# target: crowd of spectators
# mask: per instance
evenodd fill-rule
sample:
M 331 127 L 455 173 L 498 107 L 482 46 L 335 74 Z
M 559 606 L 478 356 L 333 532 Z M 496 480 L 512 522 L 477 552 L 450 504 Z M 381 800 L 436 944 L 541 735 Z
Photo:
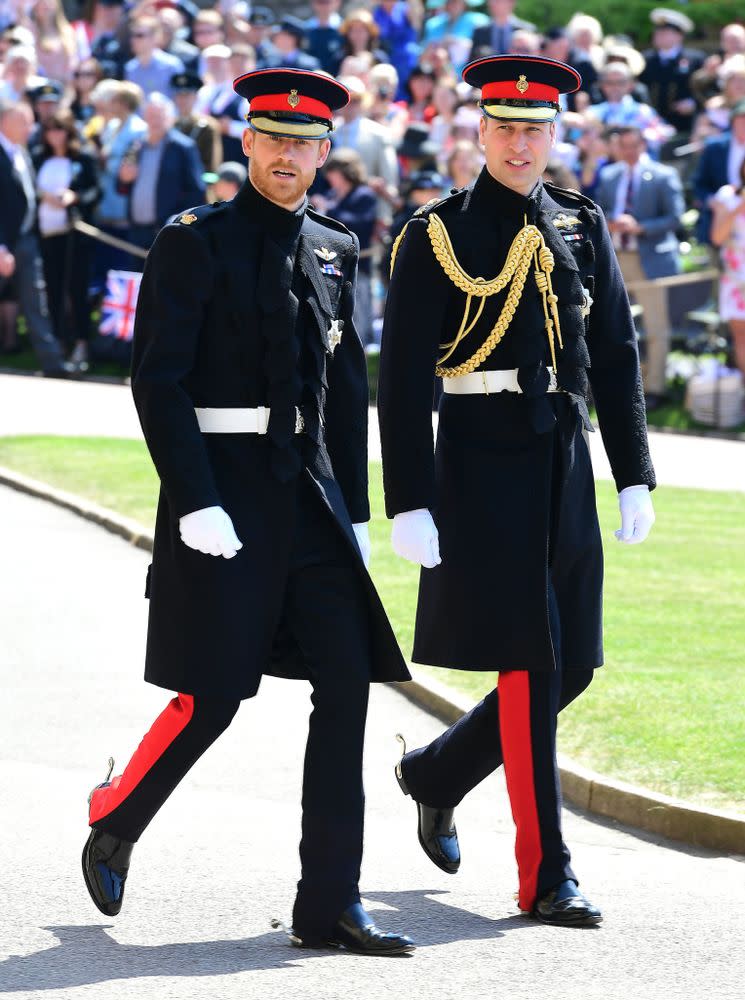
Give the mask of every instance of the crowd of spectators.
M 647 387 L 651 396 L 662 393 L 670 322 L 662 297 L 644 284 L 679 271 L 680 220 L 687 206 L 699 209 L 699 240 L 720 247 L 730 280 L 726 318 L 745 326 L 742 284 L 731 290 L 745 253 L 742 165 L 745 155 L 745 26 L 729 23 L 700 48 L 688 46 L 693 26 L 678 7 L 652 12 L 651 46 L 642 52 L 630 37 L 606 34 L 598 19 L 578 12 L 566 25 L 533 24 L 521 18 L 516 0 L 379 0 L 368 3 L 315 0 L 291 13 L 241 0 L 222 0 L 204 9 L 187 0 L 90 0 L 73 13 L 58 0 L 0 0 L 0 185 L 14 183 L 35 217 L 18 220 L 8 201 L 0 205 L 0 354 L 18 350 L 16 314 L 24 312 L 33 344 L 57 340 L 68 361 L 48 368 L 50 375 L 86 367 L 93 309 L 112 270 L 142 270 L 142 256 L 167 218 L 205 200 L 231 196 L 246 176 L 241 144 L 246 106 L 232 89 L 232 79 L 255 68 L 285 66 L 329 72 L 346 84 L 352 97 L 335 126 L 332 154 L 310 195 L 318 209 L 341 220 L 360 237 L 362 256 L 358 319 L 363 342 L 374 351 L 391 242 L 417 206 L 470 183 L 481 170 L 478 95 L 459 78 L 467 61 L 493 53 L 539 54 L 569 62 L 583 75 L 583 90 L 567 97 L 547 178 L 598 199 L 607 214 L 627 281 L 637 285 L 647 336 L 659 341 Z M 13 244 L 20 234 L 37 238 L 49 305 L 49 328 L 41 324 L 43 284 L 19 278 Z M 34 119 L 28 139 L 13 123 L 21 105 L 31 107 Z M 115 241 L 106 243 L 74 227 L 79 219 Z

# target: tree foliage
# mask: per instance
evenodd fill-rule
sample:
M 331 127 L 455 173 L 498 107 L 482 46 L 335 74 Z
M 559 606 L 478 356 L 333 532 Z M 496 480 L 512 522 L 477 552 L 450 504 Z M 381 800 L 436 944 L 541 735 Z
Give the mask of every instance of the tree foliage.
M 662 6 L 679 10 L 687 15 L 695 24 L 695 32 L 688 38 L 688 43 L 694 45 L 703 43 L 706 48 L 714 47 L 721 27 L 729 22 L 745 20 L 745 6 L 742 0 L 654 0 L 518 0 L 515 12 L 517 16 L 535 23 L 539 29 L 544 30 L 553 26 L 565 26 L 575 13 L 582 12 L 596 17 L 600 22 L 606 34 L 623 34 L 629 36 L 638 48 L 648 47 L 652 29 L 649 14 L 654 7 Z

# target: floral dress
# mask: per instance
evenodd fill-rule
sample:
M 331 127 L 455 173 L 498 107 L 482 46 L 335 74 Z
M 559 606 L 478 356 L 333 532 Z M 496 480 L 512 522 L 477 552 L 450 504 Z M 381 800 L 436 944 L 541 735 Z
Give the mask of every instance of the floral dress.
M 745 215 L 737 214 L 729 240 L 720 249 L 722 268 L 719 287 L 719 312 L 722 320 L 745 319 Z M 714 199 L 731 211 L 740 203 L 745 195 L 739 195 L 730 184 L 719 189 Z

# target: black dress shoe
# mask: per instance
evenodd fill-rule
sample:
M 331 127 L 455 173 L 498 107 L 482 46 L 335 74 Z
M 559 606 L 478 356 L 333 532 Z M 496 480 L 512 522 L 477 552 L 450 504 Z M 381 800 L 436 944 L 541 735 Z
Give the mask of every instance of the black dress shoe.
M 453 822 L 454 808 L 444 809 L 427 806 L 415 800 L 418 813 L 418 840 L 425 853 L 436 866 L 448 874 L 455 874 L 459 870 L 461 858 L 456 827 Z M 405 795 L 411 795 L 402 772 L 402 764 L 405 753 L 405 741 L 399 733 L 397 737 L 403 746 L 402 756 L 395 768 L 395 775 L 401 789 Z
M 601 911 L 590 903 L 579 890 L 575 882 L 571 880 L 565 880 L 551 890 L 538 901 L 531 912 L 531 916 L 547 924 L 562 926 L 587 926 L 599 924 L 602 920 Z
M 43 372 L 44 377 L 48 378 L 71 379 L 79 378 L 81 374 L 80 370 L 78 366 L 68 361 L 63 361 L 59 366 L 52 369 L 48 369 Z
M 396 956 L 410 953 L 417 946 L 409 936 L 383 932 L 378 929 L 373 920 L 360 903 L 354 903 L 344 911 L 334 926 L 331 936 L 321 936 L 303 933 L 286 927 L 278 920 L 272 921 L 272 927 L 285 929 L 294 946 L 301 948 L 342 948 L 359 954 L 381 956 Z
M 85 884 L 94 903 L 101 912 L 110 917 L 118 914 L 121 909 L 125 885 L 134 844 L 102 831 L 93 828 L 83 850 L 82 865 Z

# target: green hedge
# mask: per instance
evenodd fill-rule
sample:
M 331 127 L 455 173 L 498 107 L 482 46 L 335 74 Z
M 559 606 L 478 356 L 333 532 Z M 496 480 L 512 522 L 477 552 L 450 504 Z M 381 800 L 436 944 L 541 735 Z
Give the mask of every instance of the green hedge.
M 640 48 L 648 47 L 651 35 L 650 11 L 657 6 L 677 9 L 689 16 L 696 26 L 696 30 L 689 40 L 694 47 L 704 41 L 706 49 L 714 47 L 721 27 L 729 22 L 742 19 L 745 12 L 743 0 L 693 0 L 683 3 L 672 0 L 578 0 L 518 0 L 515 14 L 534 23 L 542 30 L 552 26 L 566 25 L 572 16 L 579 11 L 596 17 L 600 22 L 606 34 L 624 34 L 630 36 Z

